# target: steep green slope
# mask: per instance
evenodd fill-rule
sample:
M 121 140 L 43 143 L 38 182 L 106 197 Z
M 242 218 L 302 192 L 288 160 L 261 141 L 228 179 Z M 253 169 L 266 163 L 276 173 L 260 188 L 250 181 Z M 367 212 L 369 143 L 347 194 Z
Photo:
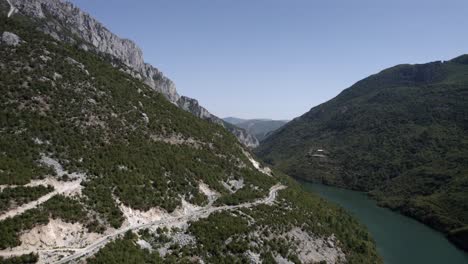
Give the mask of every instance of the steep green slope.
M 358 190 L 370 191 L 383 205 L 399 210 L 447 233 L 468 225 L 468 56 L 465 55 L 446 62 L 436 62 L 419 65 L 400 65 L 383 71 L 359 82 L 344 91 L 335 98 L 312 109 L 304 115 L 294 120 L 268 138 L 256 151 L 267 162 L 295 177 Z M 468 242 L 465 238 L 459 245 L 468 248 Z
M 175 106 L 140 81 L 125 73 L 125 66 L 111 58 L 79 49 L 79 43 L 75 46 L 67 45 L 36 31 L 37 25 L 22 16 L 15 16 L 9 19 L 0 15 L 0 33 L 11 32 L 21 37 L 21 43 L 17 46 L 0 43 L 0 185 L 7 185 L 0 193 L 0 197 L 9 205 L 1 210 L 9 211 L 13 206 L 34 201 L 41 195 L 55 195 L 50 199 L 0 221 L 0 256 L 31 251 L 38 254 L 6 259 L 0 258 L 0 263 L 18 263 L 35 261 L 52 262 L 75 253 L 74 247 L 86 247 L 80 239 L 79 245 L 61 246 L 62 241 L 43 241 L 48 238 L 41 229 L 34 231 L 36 227 L 54 228 L 53 224 L 60 220 L 63 224 L 55 235 L 68 234 L 64 241 L 79 237 L 90 238 L 94 241 L 130 228 L 126 235 L 119 235 L 89 259 L 89 263 L 175 263 L 203 261 L 207 263 L 238 263 L 252 256 L 266 261 L 275 258 L 289 259 L 297 263 L 305 241 L 290 235 L 293 229 L 315 243 L 321 243 L 320 251 L 336 253 L 337 259 L 351 263 L 381 263 L 372 240 L 365 229 L 353 218 L 343 211 L 317 197 L 305 193 L 295 182 L 280 174 L 267 175 L 256 168 L 248 153 L 233 136 L 220 126 L 201 120 Z M 133 216 L 155 211 L 148 221 L 171 219 L 161 231 L 134 227 L 146 219 L 139 218 L 135 224 Z M 216 212 L 180 224 L 180 215 L 217 208 Z M 287 185 L 271 203 L 256 202 L 269 195 L 270 187 L 280 183 Z M 38 187 L 30 196 L 22 193 L 30 187 L 23 185 L 49 181 L 57 194 L 51 193 L 49 187 Z M 41 238 L 35 241 L 51 252 L 36 250 L 24 241 L 31 234 Z M 230 210 L 226 205 L 250 204 L 254 205 Z M 216 194 L 215 202 L 206 191 L 206 187 Z M 69 233 L 71 223 L 80 228 Z M 136 242 L 146 241 L 143 247 Z M 60 186 L 69 186 L 61 191 Z M 237 186 L 228 189 L 229 184 Z

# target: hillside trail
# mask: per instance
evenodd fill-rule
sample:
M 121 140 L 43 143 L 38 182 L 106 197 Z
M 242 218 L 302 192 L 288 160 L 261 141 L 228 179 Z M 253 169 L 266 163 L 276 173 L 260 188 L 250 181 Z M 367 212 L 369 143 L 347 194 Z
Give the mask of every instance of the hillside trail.
M 254 201 L 236 205 L 228 205 L 213 207 L 213 202 L 212 201 L 206 206 L 182 215 L 170 215 L 167 217 L 159 220 L 144 224 L 137 224 L 124 227 L 115 231 L 114 233 L 104 236 L 97 240 L 92 244 L 84 248 L 60 248 L 42 249 L 34 251 L 22 250 L 8 250 L 0 251 L 0 257 L 10 257 L 23 255 L 31 253 L 48 253 L 75 252 L 69 256 L 63 258 L 55 263 L 60 264 L 81 258 L 95 253 L 107 244 L 115 239 L 119 236 L 129 231 L 134 231 L 147 228 L 154 228 L 166 226 L 175 226 L 179 225 L 202 218 L 206 218 L 211 214 L 217 212 L 244 208 L 248 208 L 259 205 L 264 204 L 270 205 L 274 203 L 277 197 L 279 191 L 287 187 L 278 183 L 270 188 L 268 196 Z M 42 197 L 38 201 L 32 202 L 35 203 L 42 199 L 42 200 L 49 199 L 57 194 L 57 190 L 47 195 Z M 71 189 L 65 189 L 69 191 Z
M 69 195 L 80 190 L 82 186 L 81 185 L 81 179 L 76 180 L 71 182 L 61 182 L 57 180 L 50 178 L 45 178 L 47 179 L 34 181 L 34 183 L 25 186 L 36 186 L 40 185 L 45 186 L 53 186 L 55 190 L 43 196 L 36 200 L 20 206 L 12 209 L 6 212 L 0 216 L 0 221 L 20 215 L 29 210 L 36 208 L 40 205 L 46 202 L 52 198 L 57 195 Z

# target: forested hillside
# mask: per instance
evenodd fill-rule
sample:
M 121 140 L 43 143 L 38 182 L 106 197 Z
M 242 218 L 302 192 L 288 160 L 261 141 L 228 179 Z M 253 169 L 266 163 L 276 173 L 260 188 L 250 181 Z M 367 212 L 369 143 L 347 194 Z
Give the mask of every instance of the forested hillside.
M 301 117 L 295 119 L 266 139 L 256 151 L 266 162 L 294 177 L 369 192 L 385 206 L 398 210 L 448 234 L 458 245 L 468 249 L 466 230 L 468 223 L 468 54 L 449 61 L 415 65 L 401 65 L 390 68 L 360 81 L 331 100 L 312 109 Z

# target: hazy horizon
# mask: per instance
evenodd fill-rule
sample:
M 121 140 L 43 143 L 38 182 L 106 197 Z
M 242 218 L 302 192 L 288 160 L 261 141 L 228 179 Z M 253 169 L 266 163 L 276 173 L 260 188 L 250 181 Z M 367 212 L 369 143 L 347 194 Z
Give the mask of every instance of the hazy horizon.
M 159 69 L 175 82 L 180 94 L 195 98 L 212 113 L 220 117 L 231 116 L 248 119 L 264 118 L 278 120 L 290 120 L 305 113 L 313 107 L 330 99 L 359 80 L 393 65 L 408 63 L 422 63 L 439 60 L 447 60 L 468 52 L 468 36 L 463 33 L 468 24 L 465 12 L 468 7 L 468 2 L 460 0 L 442 1 L 407 1 L 399 0 L 386 3 L 364 0 L 343 3 L 339 1 L 315 2 L 302 0 L 286 1 L 277 0 L 239 1 L 156 1 L 142 0 L 137 3 L 121 0 L 112 1 L 112 5 L 105 1 L 71 0 L 79 7 L 88 12 L 120 37 L 132 39 L 143 49 L 145 60 Z

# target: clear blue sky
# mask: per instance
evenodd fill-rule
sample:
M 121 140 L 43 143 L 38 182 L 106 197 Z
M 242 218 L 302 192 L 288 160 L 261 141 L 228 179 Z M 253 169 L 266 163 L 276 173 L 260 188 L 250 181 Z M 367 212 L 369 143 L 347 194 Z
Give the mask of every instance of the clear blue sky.
M 116 34 L 134 40 L 142 47 L 146 61 L 157 67 L 175 82 L 180 93 L 197 99 L 209 110 L 220 117 L 233 116 L 248 118 L 263 118 L 288 119 L 301 115 L 312 107 L 328 100 L 357 81 L 390 66 L 403 63 L 421 63 L 437 60 L 446 60 L 468 52 L 468 0 L 319 0 L 114 0 L 110 1 L 84 0 L 72 0 L 75 4 L 95 17 Z

